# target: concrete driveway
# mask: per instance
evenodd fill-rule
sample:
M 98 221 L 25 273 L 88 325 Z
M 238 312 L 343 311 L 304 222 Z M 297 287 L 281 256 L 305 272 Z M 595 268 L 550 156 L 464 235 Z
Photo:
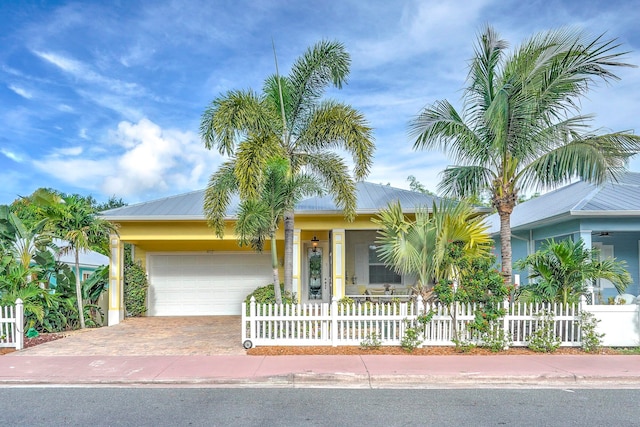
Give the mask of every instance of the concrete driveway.
M 28 356 L 152 356 L 175 355 L 245 355 L 241 340 L 241 316 L 194 316 L 192 317 L 151 317 L 127 318 L 118 325 L 70 332 L 67 337 L 12 353 L 15 357 L 21 355 Z

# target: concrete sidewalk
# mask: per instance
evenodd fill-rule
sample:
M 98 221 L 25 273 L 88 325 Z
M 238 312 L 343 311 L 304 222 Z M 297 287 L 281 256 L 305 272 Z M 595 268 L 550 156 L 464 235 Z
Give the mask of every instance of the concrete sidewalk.
M 10 354 L 0 357 L 0 385 L 121 385 L 131 386 L 172 385 L 218 387 L 288 387 L 391 388 L 501 387 L 516 386 L 539 387 L 573 387 L 640 388 L 640 356 L 566 355 L 498 356 L 240 356 L 231 355 L 203 356 L 31 356 Z

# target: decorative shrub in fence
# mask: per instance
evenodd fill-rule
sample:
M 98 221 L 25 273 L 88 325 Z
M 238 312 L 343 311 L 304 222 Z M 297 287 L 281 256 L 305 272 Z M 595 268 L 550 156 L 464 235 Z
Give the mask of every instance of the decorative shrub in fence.
M 21 299 L 17 299 L 15 306 L 0 306 L 0 347 L 15 347 L 17 351 L 23 348 L 24 338 L 24 320 L 23 303 Z
M 364 341 L 374 337 L 383 345 L 400 345 L 407 328 L 418 326 L 418 316 L 422 313 L 432 313 L 431 317 L 422 330 L 421 345 L 454 345 L 454 318 L 459 341 L 478 342 L 478 338 L 468 326 L 474 321 L 477 307 L 471 304 L 459 304 L 452 308 L 439 304 L 424 304 L 420 295 L 416 299 L 406 302 L 395 301 L 374 303 L 370 302 L 339 303 L 335 297 L 332 303 L 287 305 L 257 304 L 253 298 L 249 304 L 243 303 L 242 312 L 242 342 L 246 348 L 262 345 L 330 345 L 334 346 L 359 345 Z M 580 346 L 580 305 L 570 306 L 538 304 L 510 304 L 506 301 L 504 307 L 507 314 L 494 325 L 494 334 L 503 333 L 512 346 L 527 346 L 529 337 L 545 322 L 539 314 L 543 312 L 555 313 L 553 329 L 563 346 Z

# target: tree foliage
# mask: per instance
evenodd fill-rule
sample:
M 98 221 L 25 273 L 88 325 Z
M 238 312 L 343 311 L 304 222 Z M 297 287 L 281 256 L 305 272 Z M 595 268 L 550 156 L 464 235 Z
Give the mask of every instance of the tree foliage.
M 452 258 L 447 255 L 451 243 L 458 243 L 462 251 L 472 257 L 487 255 L 491 249 L 492 241 L 487 232 L 487 226 L 480 215 L 467 202 L 444 202 L 433 204 L 431 213 L 426 209 L 418 209 L 413 220 L 404 214 L 401 206 L 398 202 L 390 205 L 379 213 L 373 221 L 379 228 L 377 242 L 379 255 L 383 262 L 400 274 L 416 275 L 418 289 L 431 288 L 432 284 L 442 279 L 451 279 L 460 274 L 458 264 L 451 262 Z
M 591 116 L 579 114 L 579 102 L 595 82 L 619 79 L 611 70 L 629 65 L 621 60 L 625 53 L 618 50 L 619 44 L 602 36 L 592 37 L 585 33 L 564 29 L 549 31 L 537 34 L 509 53 L 507 44 L 492 27 L 487 27 L 479 36 L 469 70 L 463 110 L 459 112 L 446 100 L 437 101 L 423 110 L 411 123 L 411 134 L 415 138 L 414 149 L 439 149 L 449 154 L 458 165 L 446 167 L 439 189 L 449 196 L 466 197 L 481 194 L 484 189 L 491 193 L 491 203 L 500 216 L 502 267 L 505 280 L 511 280 L 512 265 L 510 216 L 521 192 L 529 189 L 553 187 L 567 183 L 574 177 L 597 183 L 616 178 L 623 171 L 628 158 L 640 150 L 640 138 L 628 132 L 601 134 L 591 131 L 588 125 Z
M 350 56 L 340 42 L 322 41 L 315 44 L 296 60 L 287 76 L 273 75 L 266 78 L 261 94 L 251 90 L 232 90 L 214 99 L 201 118 L 200 134 L 206 148 L 215 149 L 230 158 L 212 176 L 206 191 L 204 209 L 210 225 L 221 238 L 224 232 L 226 212 L 234 192 L 239 193 L 241 200 L 255 199 L 258 194 L 267 161 L 275 156 L 288 160 L 293 175 L 306 174 L 315 178 L 343 211 L 347 219 L 354 219 L 356 204 L 355 181 L 367 176 L 371 166 L 374 148 L 371 129 L 362 114 L 350 106 L 334 100 L 321 99 L 329 87 L 341 88 L 346 82 L 350 66 Z M 293 248 L 293 209 L 285 212 L 285 289 L 291 293 L 291 280 Z M 345 160 L 333 151 L 340 148 L 353 158 L 353 178 Z
M 589 283 L 594 280 L 601 279 L 609 280 L 615 287 L 618 292 L 622 293 L 633 280 L 627 270 L 625 262 L 610 259 L 598 260 L 597 251 L 589 251 L 581 239 L 575 242 L 570 239 L 557 242 L 552 239 L 547 241 L 542 249 L 520 260 L 515 264 L 517 268 L 522 270 L 529 269 L 530 273 L 529 278 L 534 282 L 522 287 L 520 293 L 520 299 L 527 301 L 542 302 L 559 302 L 565 304 L 578 302 L 581 295 L 585 294 Z

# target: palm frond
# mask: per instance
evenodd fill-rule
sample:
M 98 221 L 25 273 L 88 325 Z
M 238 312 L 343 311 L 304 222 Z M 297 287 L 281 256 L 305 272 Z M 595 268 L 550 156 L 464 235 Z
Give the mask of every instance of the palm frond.
M 371 128 L 362 114 L 350 106 L 333 101 L 326 101 L 319 104 L 311 113 L 304 127 L 304 131 L 299 135 L 295 148 L 306 152 L 335 148 L 343 149 L 352 156 L 354 164 L 354 176 L 358 181 L 368 175 L 372 163 L 372 159 L 375 148 Z
M 414 119 L 410 122 L 409 129 L 410 138 L 415 139 L 413 149 L 437 149 L 451 155 L 454 159 L 464 162 L 477 157 L 486 158 L 489 147 L 489 143 L 482 139 L 478 133 L 468 125 L 449 102 L 441 100 L 426 108 Z
M 224 236 L 225 222 L 226 212 L 230 202 L 232 194 L 238 189 L 238 185 L 235 174 L 236 165 L 234 160 L 229 160 L 221 165 L 215 173 L 211 177 L 205 192 L 203 210 L 209 226 L 213 228 L 217 236 L 221 238 Z
M 446 196 L 451 196 L 459 198 L 466 198 L 480 195 L 485 188 L 489 188 L 492 184 L 494 177 L 491 170 L 480 166 L 449 166 L 442 173 L 442 179 L 438 187 L 438 191 L 442 192 Z
M 238 145 L 235 158 L 235 174 L 241 199 L 257 197 L 257 189 L 259 185 L 268 159 L 283 154 L 280 142 L 273 134 L 250 134 L 242 143 Z
M 267 133 L 272 125 L 268 118 L 265 108 L 259 95 L 249 89 L 248 91 L 231 91 L 213 100 L 211 104 L 202 115 L 200 126 L 200 135 L 206 148 L 210 149 L 215 148 L 222 154 L 229 156 L 233 155 L 239 138 L 252 133 Z
M 475 54 L 471 64 L 468 77 L 469 85 L 467 89 L 467 94 L 465 106 L 465 111 L 473 115 L 483 115 L 492 103 L 496 93 L 498 81 L 500 74 L 500 66 L 505 55 L 504 50 L 508 47 L 508 43 L 499 37 L 498 33 L 491 27 L 487 26 L 484 31 L 478 38 L 475 48 Z
M 579 177 L 583 180 L 600 184 L 608 180 L 616 180 L 619 174 L 623 172 L 629 158 L 640 151 L 640 137 L 632 134 L 619 132 L 603 135 L 589 135 L 585 136 L 575 135 L 567 137 L 566 143 L 543 155 L 530 164 L 522 179 L 523 185 L 533 186 L 537 184 L 539 188 L 548 187 L 553 187 L 567 183 L 574 177 Z
M 235 232 L 238 238 L 238 242 L 240 246 L 250 245 L 255 250 L 261 252 L 264 246 L 264 242 L 272 236 L 275 231 L 272 220 L 270 207 L 261 200 L 250 199 L 242 201 L 238 209 L 238 213 L 235 228 Z
M 323 94 L 327 87 L 331 85 L 339 89 L 346 81 L 350 69 L 351 59 L 343 44 L 339 42 L 323 40 L 317 43 L 306 51 L 293 65 L 289 77 L 291 89 L 291 120 L 295 122 L 304 116 Z
M 324 152 L 318 152 L 311 155 L 302 153 L 298 153 L 295 160 L 297 167 L 305 167 L 310 174 L 317 176 L 338 207 L 343 211 L 346 219 L 352 221 L 355 217 L 356 206 L 357 202 L 356 195 L 356 184 L 349 174 L 348 167 L 340 156 L 335 153 L 326 151 Z

